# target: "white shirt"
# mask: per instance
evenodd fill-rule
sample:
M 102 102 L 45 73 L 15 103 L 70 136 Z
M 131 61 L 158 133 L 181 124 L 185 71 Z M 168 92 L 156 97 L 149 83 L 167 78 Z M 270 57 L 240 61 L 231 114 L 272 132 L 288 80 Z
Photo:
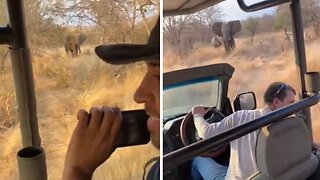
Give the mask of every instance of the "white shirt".
M 231 152 L 230 157 L 230 161 L 229 165 L 225 179 L 230 180 L 244 180 L 257 173 L 258 171 L 255 158 L 255 152 L 258 130 L 257 130 L 231 142 L 230 141 Z M 203 117 L 196 114 L 194 117 L 194 123 L 200 137 L 204 139 L 214 136 L 232 128 L 236 127 L 260 117 L 265 115 L 271 112 L 270 107 L 266 107 L 262 109 L 252 110 L 242 110 L 238 111 L 223 119 L 221 122 L 209 124 L 209 123 L 205 121 Z

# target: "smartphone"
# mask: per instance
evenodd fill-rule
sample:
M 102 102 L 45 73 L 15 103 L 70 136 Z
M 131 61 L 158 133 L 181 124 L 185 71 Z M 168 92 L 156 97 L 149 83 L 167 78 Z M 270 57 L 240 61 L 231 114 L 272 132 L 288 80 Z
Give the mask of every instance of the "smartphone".
M 149 117 L 145 112 L 144 110 L 131 110 L 127 111 L 122 111 L 122 124 L 120 128 L 119 133 L 115 141 L 115 146 L 118 147 L 123 147 L 137 145 L 147 144 L 150 140 L 150 134 L 147 127 L 147 121 Z

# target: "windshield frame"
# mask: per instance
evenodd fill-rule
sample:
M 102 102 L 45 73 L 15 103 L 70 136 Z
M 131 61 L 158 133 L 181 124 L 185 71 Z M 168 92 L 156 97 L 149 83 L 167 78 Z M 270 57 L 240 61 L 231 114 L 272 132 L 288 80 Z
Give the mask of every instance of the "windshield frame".
M 164 119 L 171 119 L 168 117 L 173 117 L 179 114 L 185 114 L 189 112 L 193 106 L 200 104 L 210 107 L 216 107 L 218 102 L 220 81 L 219 77 L 212 75 L 214 76 L 207 76 L 193 79 L 176 83 L 171 85 L 163 86 L 164 97 L 166 96 L 174 97 L 180 100 L 174 101 L 178 103 L 172 103 L 179 106 L 172 108 L 165 109 L 167 105 L 172 106 L 171 103 L 167 103 L 165 97 L 163 100 L 163 113 Z M 209 101 L 204 102 L 202 98 L 207 98 L 205 99 Z M 197 94 L 201 88 L 203 92 Z M 188 107 L 188 109 L 185 113 L 183 110 Z M 181 96 L 186 97 L 191 97 L 189 98 L 181 98 Z M 184 106 L 180 102 L 187 104 Z M 165 113 L 170 111 L 169 115 Z M 177 111 L 177 112 L 173 114 L 171 113 Z M 165 94 L 167 93 L 172 95 Z M 170 98 L 167 100 L 171 100 Z
M 234 68 L 229 64 L 225 63 L 220 63 L 218 64 L 214 64 L 196 67 L 183 69 L 164 73 L 163 78 L 163 88 L 168 87 L 176 85 L 183 82 L 186 82 L 205 77 L 216 77 L 219 82 L 217 91 L 218 93 L 217 98 L 216 109 L 221 110 L 224 105 L 227 101 L 227 97 L 229 80 L 230 80 L 234 72 Z

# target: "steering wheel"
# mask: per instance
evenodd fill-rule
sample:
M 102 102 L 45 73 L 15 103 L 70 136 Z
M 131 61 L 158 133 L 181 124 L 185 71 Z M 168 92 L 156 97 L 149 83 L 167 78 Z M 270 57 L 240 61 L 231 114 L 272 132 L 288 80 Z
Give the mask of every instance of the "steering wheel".
M 195 142 L 202 140 L 199 136 L 195 127 L 194 122 L 192 111 L 190 111 L 184 118 L 180 126 L 180 135 L 182 143 L 186 146 Z M 205 121 L 209 123 L 216 123 L 221 121 L 221 120 L 226 117 L 220 112 L 215 109 L 217 108 L 211 107 L 205 107 L 206 111 L 206 113 L 204 116 Z M 226 146 L 220 147 L 211 151 L 209 154 L 203 155 L 205 156 L 216 157 L 220 155 L 225 151 L 228 146 L 227 144 Z

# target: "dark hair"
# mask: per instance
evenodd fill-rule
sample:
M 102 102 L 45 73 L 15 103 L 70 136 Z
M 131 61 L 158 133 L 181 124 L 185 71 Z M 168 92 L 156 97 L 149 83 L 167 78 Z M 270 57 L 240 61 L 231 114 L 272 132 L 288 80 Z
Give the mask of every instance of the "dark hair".
M 287 94 L 287 92 L 288 90 L 294 92 L 292 93 L 296 94 L 296 91 L 289 85 L 285 83 L 281 82 L 275 82 L 271 84 L 270 84 L 266 91 L 264 95 L 264 99 L 265 103 L 270 104 L 272 103 L 275 98 L 277 98 L 283 101 Z

